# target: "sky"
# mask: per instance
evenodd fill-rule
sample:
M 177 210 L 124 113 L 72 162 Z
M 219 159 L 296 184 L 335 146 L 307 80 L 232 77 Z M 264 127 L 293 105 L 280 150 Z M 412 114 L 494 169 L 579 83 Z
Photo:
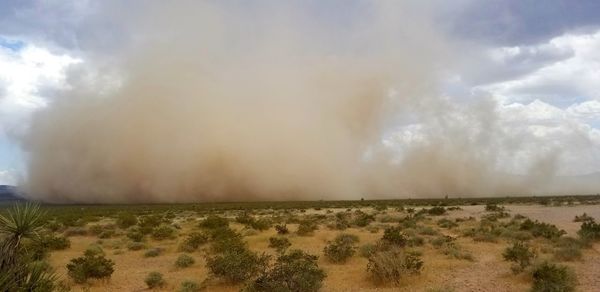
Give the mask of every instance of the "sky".
M 482 1 L 459 0 L 455 1 L 406 1 L 406 5 L 389 9 L 386 18 L 406 18 L 386 25 L 386 29 L 415 30 L 415 34 L 391 34 L 386 40 L 392 50 L 414 42 L 424 46 L 432 55 L 443 59 L 440 69 L 433 62 L 427 66 L 436 73 L 426 75 L 434 82 L 441 113 L 452 112 L 452 121 L 462 125 L 458 134 L 470 133 L 480 128 L 468 126 L 470 122 L 485 123 L 486 117 L 476 117 L 473 108 L 486 106 L 486 101 L 493 104 L 494 123 L 491 142 L 486 142 L 487 151 L 493 152 L 495 169 L 503 173 L 527 174 L 551 152 L 553 175 L 581 175 L 600 172 L 600 2 L 591 0 L 573 1 L 550 0 L 546 1 L 498 0 Z M 159 35 L 156 30 L 176 37 L 165 40 L 176 47 L 177 37 L 190 39 L 190 34 L 176 35 L 166 22 L 156 21 L 158 28 L 142 21 L 143 15 L 128 17 L 127 12 L 142 6 L 153 6 L 143 1 L 131 1 L 126 4 L 115 1 L 34 1 L 0 0 L 0 184 L 17 184 L 28 180 L 30 152 L 27 145 L 32 133 L 30 128 L 36 115 L 65 98 L 65 92 L 84 87 L 102 92 L 120 89 L 129 76 L 123 61 L 137 45 Z M 218 6 L 228 11 L 224 17 L 242 19 L 222 29 L 240 31 L 242 36 L 225 39 L 232 54 L 255 43 L 244 39 L 243 35 L 253 35 L 252 27 L 243 25 L 259 23 L 260 27 L 286 22 L 276 16 L 282 11 L 292 10 L 297 18 L 290 21 L 299 35 L 310 34 L 310 40 L 317 44 L 308 48 L 330 56 L 356 55 L 360 56 L 383 55 L 386 42 L 361 42 L 361 38 L 370 39 L 369 22 L 374 12 L 374 1 L 289 1 L 290 5 L 279 5 L 272 1 L 219 1 Z M 411 114 L 401 110 L 386 117 L 379 141 L 394 152 L 395 160 L 407 159 L 409 145 L 424 139 L 432 124 L 412 122 Z M 500 133 L 506 138 L 494 140 L 493 136 Z M 162 15 L 149 8 L 148 15 Z M 450 134 L 444 143 L 454 143 Z M 419 62 L 409 65 L 418 70 Z M 431 41 L 429 30 L 436 31 Z M 271 38 L 269 33 L 255 35 Z M 419 47 L 410 53 L 419 55 Z

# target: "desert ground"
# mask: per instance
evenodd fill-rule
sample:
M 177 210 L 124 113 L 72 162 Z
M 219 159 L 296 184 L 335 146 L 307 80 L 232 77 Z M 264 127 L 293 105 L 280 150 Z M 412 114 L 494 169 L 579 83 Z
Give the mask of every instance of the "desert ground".
M 193 209 L 181 205 L 141 208 L 114 207 L 107 211 L 95 206 L 69 207 L 49 207 L 46 227 L 54 236 L 68 238 L 69 246 L 50 251 L 46 259 L 58 276 L 64 289 L 74 291 L 196 291 L 238 291 L 246 288 L 253 278 L 240 281 L 232 281 L 214 274 L 207 265 L 207 258 L 214 253 L 210 236 L 196 248 L 181 250 L 186 238 L 193 234 L 207 234 L 212 231 L 201 223 L 211 216 L 226 219 L 229 228 L 239 233 L 251 252 L 268 255 L 272 263 L 281 252 L 269 246 L 270 238 L 287 238 L 292 245 L 281 253 L 296 249 L 318 256 L 317 265 L 326 273 L 319 291 L 530 291 L 532 286 L 532 269 L 541 262 L 549 262 L 570 267 L 576 276 L 576 291 L 600 291 L 600 244 L 593 240 L 582 244 L 579 232 L 582 222 L 574 222 L 575 217 L 585 214 L 593 218 L 600 218 L 600 206 L 596 200 L 572 200 L 547 203 L 527 202 L 451 204 L 446 206 L 410 205 L 391 201 L 387 203 L 363 201 L 346 206 L 285 208 L 237 208 Z M 385 240 L 386 229 L 397 226 L 406 241 L 399 245 L 403 251 L 417 254 L 423 263 L 420 271 L 400 275 L 398 281 L 376 281 L 367 267 L 373 254 L 368 252 L 370 246 L 376 252 Z M 76 281 L 70 276 L 67 266 L 73 258 L 81 257 L 90 248 L 100 250 L 104 256 L 114 262 L 114 272 L 109 277 Z M 532 263 L 520 271 L 513 272 L 514 262 L 507 261 L 503 255 L 514 242 L 525 242 L 535 255 Z M 358 240 L 352 243 L 350 256 L 340 262 L 332 261 L 323 251 L 340 234 L 354 235 Z M 130 234 L 143 226 L 144 217 L 160 218 L 160 226 L 169 227 L 167 236 L 154 235 L 159 225 L 151 226 L 145 235 L 134 240 Z M 536 234 L 536 229 L 525 229 L 523 221 L 528 220 L 538 223 L 547 223 L 556 227 L 555 231 L 564 230 L 556 235 Z M 161 284 L 150 288 L 146 280 L 150 272 L 158 272 L 163 276 Z M 176 266 L 176 260 L 183 254 L 191 256 L 195 261 L 186 267 Z M 137 223 L 124 227 L 120 215 L 133 213 Z M 181 284 L 186 281 L 196 283 L 197 287 L 184 290 Z M 298 232 L 306 222 L 312 222 L 313 227 L 307 232 Z M 290 232 L 278 235 L 275 225 L 285 226 Z M 147 256 L 148 250 L 157 250 L 159 255 Z

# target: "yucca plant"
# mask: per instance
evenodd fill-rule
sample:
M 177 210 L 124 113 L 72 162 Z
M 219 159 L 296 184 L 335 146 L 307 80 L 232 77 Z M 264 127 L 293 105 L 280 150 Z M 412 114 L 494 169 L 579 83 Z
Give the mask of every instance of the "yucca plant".
M 31 262 L 22 243 L 24 239 L 36 240 L 43 223 L 44 214 L 38 204 L 26 203 L 24 204 L 17 204 L 4 215 L 0 214 L 0 291 L 52 291 L 54 286 L 55 278 L 54 274 L 48 270 L 48 268 L 35 262 Z

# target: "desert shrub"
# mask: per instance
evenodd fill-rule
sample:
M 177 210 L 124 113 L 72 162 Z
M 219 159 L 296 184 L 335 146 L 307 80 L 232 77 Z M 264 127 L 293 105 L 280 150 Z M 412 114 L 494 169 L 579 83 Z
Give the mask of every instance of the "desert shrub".
M 442 248 L 441 249 L 442 253 L 447 256 L 452 258 L 461 260 L 474 261 L 474 258 L 471 252 L 467 251 L 462 248 L 457 244 L 454 242 L 449 242 L 445 244 L 444 244 Z
M 254 219 L 249 213 L 245 212 L 244 213 L 236 217 L 235 220 L 238 223 L 245 225 L 250 225 L 254 220 Z
M 143 243 L 139 242 L 132 242 L 127 245 L 127 247 L 128 249 L 134 251 L 140 250 L 145 248 L 145 245 Z
M 139 231 L 144 235 L 152 233 L 155 227 L 160 225 L 166 221 L 159 215 L 155 214 L 153 215 L 149 215 L 141 217 L 138 221 Z
M 126 229 L 137 224 L 138 220 L 136 216 L 132 214 L 128 213 L 120 213 L 117 218 L 117 225 L 122 229 Z
M 396 245 L 401 247 L 406 245 L 407 239 L 406 235 L 402 232 L 402 228 L 400 226 L 397 226 L 393 227 L 389 227 L 384 230 L 384 236 L 383 234 L 382 240 L 383 240 L 390 244 Z
M 179 292 L 198 292 L 202 290 L 202 289 L 201 285 L 196 282 L 188 280 L 185 280 L 187 281 L 182 282 L 180 287 Z
M 310 220 L 305 220 L 301 222 L 300 223 L 297 230 L 297 234 L 303 236 L 312 235 L 314 231 L 318 229 L 318 226 L 314 221 Z
M 594 218 L 588 215 L 586 214 L 588 213 L 583 213 L 582 215 L 576 216 L 575 217 L 573 221 L 576 222 L 581 222 L 594 221 Z
M 236 283 L 242 282 L 247 280 L 258 274 L 261 270 L 265 268 L 268 262 L 269 257 L 264 255 L 259 255 L 256 253 L 251 251 L 245 247 L 241 248 L 237 248 L 225 251 L 216 255 L 207 256 L 206 265 L 213 276 L 221 278 L 229 282 Z
M 141 232 L 140 232 L 138 228 L 130 228 L 126 234 L 126 236 L 130 239 L 135 242 L 140 242 L 143 240 L 144 236 L 145 235 Z
M 156 257 L 163 253 L 163 249 L 159 248 L 150 248 L 152 249 L 148 249 L 144 254 L 144 257 Z
M 552 239 L 560 237 L 567 233 L 563 230 L 560 230 L 554 225 L 537 221 L 532 221 L 531 219 L 527 219 L 521 223 L 520 228 L 521 230 L 525 230 L 530 231 L 533 236 L 538 237 L 543 237 L 548 239 Z
M 215 215 L 209 215 L 209 216 L 199 223 L 199 227 L 209 229 L 214 229 L 228 227 L 229 225 L 229 221 L 225 218 Z
M 152 232 L 152 238 L 156 240 L 162 240 L 164 239 L 173 238 L 175 233 L 175 229 L 167 225 L 163 224 L 155 228 Z
M 436 206 L 429 209 L 428 208 L 427 213 L 430 215 L 438 216 L 446 214 L 446 210 L 444 207 L 440 206 Z
M 583 240 L 594 241 L 600 240 L 600 224 L 596 223 L 593 219 L 583 222 L 582 224 L 579 231 L 578 230 L 578 234 Z
M 146 277 L 144 281 L 145 281 L 146 285 L 151 289 L 162 287 L 166 284 L 166 282 L 163 278 L 163 275 L 159 272 L 150 272 Z
M 37 240 L 40 244 L 49 250 L 62 250 L 66 249 L 70 247 L 71 243 L 69 239 L 63 236 L 56 236 L 52 234 L 43 234 L 38 237 Z
M 367 271 L 374 282 L 378 284 L 383 284 L 387 283 L 398 284 L 403 276 L 407 275 L 420 273 L 423 265 L 423 262 L 418 255 L 411 253 L 406 253 L 398 249 L 392 249 L 392 250 L 376 252 L 369 259 L 367 266 Z
M 448 228 L 448 229 L 459 226 L 459 225 L 451 220 L 444 218 L 441 219 L 437 221 L 437 225 L 443 228 Z
M 510 231 L 503 234 L 502 235 L 507 238 L 513 239 L 519 241 L 527 241 L 532 239 L 533 237 L 531 233 L 527 231 Z
M 272 222 L 270 220 L 263 218 L 262 218 L 252 222 L 250 226 L 254 229 L 257 230 L 263 231 L 268 229 L 272 226 Z
M 503 253 L 504 260 L 516 263 L 519 266 L 513 266 L 513 272 L 518 273 L 522 271 L 531 264 L 536 255 L 526 242 L 517 242 L 513 243 L 512 247 L 507 247 Z
M 375 220 L 374 216 L 363 212 L 359 210 L 358 209 L 355 213 L 355 217 L 352 223 L 354 225 L 360 227 L 365 227 Z
M 218 253 L 246 248 L 246 245 L 243 240 L 241 234 L 227 227 L 227 228 L 214 229 L 210 236 L 212 241 L 211 246 L 211 250 L 216 253 Z
M 208 242 L 208 236 L 202 233 L 198 232 L 194 232 L 189 234 L 183 242 L 179 245 L 179 249 L 180 251 L 189 252 L 193 252 L 197 250 L 199 246 Z
M 269 240 L 269 247 L 272 248 L 276 249 L 277 252 L 281 253 L 291 246 L 291 244 L 289 240 L 285 237 L 270 237 Z
M 545 262 L 538 266 L 533 272 L 533 281 L 532 292 L 566 292 L 575 291 L 576 282 L 577 282 L 575 274 L 570 268 L 566 266 L 553 264 Z
M 89 233 L 94 235 L 98 235 L 104 231 L 105 229 L 106 228 L 102 225 L 94 224 L 96 225 L 91 225 L 88 227 Z
M 368 258 L 375 253 L 378 249 L 376 245 L 374 244 L 363 244 L 359 249 L 359 255 L 363 257 Z
M 114 263 L 111 259 L 106 259 L 103 254 L 96 252 L 86 251 L 83 257 L 72 259 L 68 265 L 67 263 L 68 274 L 76 283 L 84 283 L 90 278 L 101 279 L 110 277 L 114 271 Z
M 177 258 L 175 262 L 175 266 L 179 268 L 185 268 L 190 266 L 194 264 L 195 262 L 194 258 L 186 254 L 182 254 Z
M 275 225 L 274 227 L 276 231 L 279 235 L 284 235 L 289 233 L 289 231 L 286 225 L 284 224 L 280 225 Z
M 445 245 L 454 241 L 455 240 L 453 237 L 447 236 L 440 236 L 430 240 L 430 243 L 436 248 L 440 248 Z
M 485 211 L 494 212 L 501 212 L 505 210 L 505 207 L 496 205 L 497 204 L 490 204 L 492 203 L 485 205 Z
M 51 231 L 55 232 L 60 230 L 64 228 L 64 225 L 59 222 L 56 221 L 56 220 L 52 220 L 48 222 L 44 225 L 44 229 L 45 228 Z
M 328 244 L 324 249 L 324 253 L 326 257 L 330 262 L 337 263 L 343 263 L 349 258 L 355 254 L 356 248 L 356 244 L 359 240 L 356 235 L 346 234 L 340 234 L 332 241 L 328 242 Z
M 110 238 L 114 236 L 115 236 L 116 233 L 114 229 L 107 229 L 109 230 L 105 230 L 99 233 L 98 236 L 99 238 L 104 239 Z
M 270 269 L 266 270 L 256 279 L 246 287 L 245 291 L 304 291 L 308 292 L 319 291 L 326 276 L 325 272 L 319 268 L 317 263 L 318 257 L 313 255 L 307 254 L 300 250 L 294 250 L 289 253 L 280 255 L 277 259 L 276 262 Z

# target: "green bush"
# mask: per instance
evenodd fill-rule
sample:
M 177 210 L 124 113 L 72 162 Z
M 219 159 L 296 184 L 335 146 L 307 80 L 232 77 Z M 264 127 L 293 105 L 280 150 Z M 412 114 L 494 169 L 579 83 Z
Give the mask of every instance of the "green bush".
M 533 272 L 533 281 L 532 292 L 566 292 L 575 291 L 576 282 L 577 282 L 575 274 L 569 267 L 545 262 L 538 266 Z
M 114 271 L 114 261 L 107 259 L 103 255 L 98 253 L 99 252 L 86 251 L 83 257 L 72 259 L 68 265 L 67 263 L 68 274 L 76 283 L 84 283 L 90 278 L 101 279 L 110 277 Z
M 375 220 L 375 216 L 367 214 L 359 210 L 358 209 L 355 213 L 355 217 L 352 223 L 354 225 L 358 227 L 365 227 Z
M 229 221 L 225 218 L 219 216 L 213 215 L 209 215 L 209 216 L 199 223 L 199 227 L 209 229 L 214 229 L 228 227 L 229 225 Z
M 120 213 L 117 218 L 117 225 L 122 229 L 126 229 L 137 224 L 138 220 L 136 216 L 132 214 L 128 213 Z
M 438 216 L 446 214 L 446 210 L 444 207 L 440 206 L 436 206 L 426 211 L 430 215 Z
M 194 258 L 186 254 L 182 254 L 176 259 L 175 266 L 179 268 L 185 268 L 190 266 L 194 264 L 195 262 Z
M 245 249 L 246 245 L 242 238 L 242 235 L 228 227 L 226 228 L 213 229 L 210 235 L 212 241 L 211 246 L 211 250 L 216 253 L 226 252 L 234 250 Z
M 536 255 L 528 245 L 524 242 L 515 242 L 511 247 L 507 247 L 503 253 L 503 258 L 507 261 L 515 262 L 519 266 L 513 267 L 513 272 L 517 273 L 522 271 L 531 264 Z
M 152 231 L 152 238 L 156 240 L 162 240 L 166 239 L 173 238 L 175 234 L 175 229 L 167 225 L 160 225 Z
M 349 258 L 355 254 L 356 248 L 356 244 L 359 240 L 356 235 L 346 234 L 340 234 L 332 241 L 328 242 L 328 245 L 324 249 L 324 253 L 326 257 L 330 262 L 337 263 L 344 263 Z
M 202 290 L 202 289 L 201 285 L 196 282 L 187 280 L 183 282 L 182 282 L 180 287 L 179 292 L 198 292 Z
M 266 267 L 269 257 L 264 255 L 259 255 L 246 248 L 234 248 L 212 256 L 207 256 L 206 265 L 211 274 L 218 278 L 221 278 L 232 283 L 239 283 L 247 280 L 253 277 Z
M 312 235 L 314 231 L 318 229 L 318 227 L 316 223 L 310 220 L 305 220 L 301 222 L 300 223 L 298 227 L 297 234 L 303 236 Z
M 423 266 L 423 262 L 418 255 L 411 253 L 406 253 L 399 249 L 392 249 L 387 251 L 380 251 L 373 254 L 369 259 L 367 266 L 367 271 L 374 282 L 378 284 L 385 284 L 387 283 L 398 284 L 403 276 L 420 273 Z
M 159 272 L 150 272 L 146 277 L 144 281 L 148 287 L 148 288 L 152 289 L 162 287 L 166 284 L 165 280 L 163 279 L 163 275 Z
M 126 236 L 130 239 L 135 242 L 140 242 L 143 240 L 144 236 L 145 235 L 141 232 L 140 232 L 138 228 L 132 228 L 127 231 Z
M 583 222 L 578 233 L 579 236 L 584 240 L 595 241 L 600 240 L 600 224 L 597 223 L 592 219 Z
M 326 276 L 325 272 L 317 266 L 317 256 L 307 254 L 300 250 L 294 250 L 289 253 L 279 256 L 274 266 L 260 274 L 261 275 L 246 287 L 245 291 L 293 291 L 314 292 L 319 291 Z
M 406 236 L 402 231 L 402 227 L 398 226 L 394 226 L 396 227 L 389 227 L 384 230 L 384 234 L 382 238 L 385 241 L 390 244 L 402 247 L 406 245 L 407 241 L 407 237 Z
M 282 253 L 286 251 L 291 245 L 290 241 L 285 237 L 270 237 L 269 240 L 269 246 L 270 248 L 274 248 L 277 252 Z
M 189 252 L 193 252 L 197 250 L 199 246 L 208 242 L 208 236 L 202 233 L 198 232 L 194 232 L 190 234 L 189 234 L 184 241 L 180 244 L 179 249 L 181 251 Z
M 567 233 L 563 230 L 560 230 L 554 225 L 537 221 L 532 221 L 531 219 L 527 219 L 521 223 L 520 228 L 522 230 L 526 230 L 531 232 L 533 236 L 538 237 L 543 237 L 549 239 L 553 239 L 558 238 Z

